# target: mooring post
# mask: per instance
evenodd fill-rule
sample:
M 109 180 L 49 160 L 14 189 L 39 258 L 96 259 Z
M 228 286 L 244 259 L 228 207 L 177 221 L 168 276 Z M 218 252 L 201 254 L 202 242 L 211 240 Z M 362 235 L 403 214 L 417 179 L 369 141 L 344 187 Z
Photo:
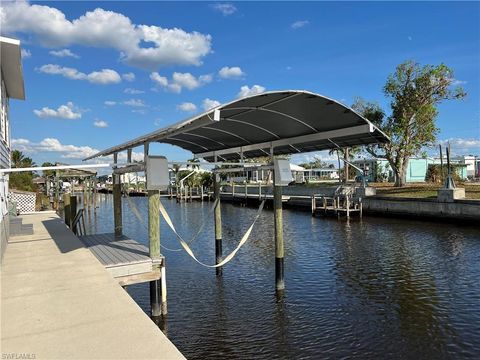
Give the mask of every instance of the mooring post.
M 245 181 L 245 204 L 247 204 L 248 194 L 248 187 L 247 178 Z
M 117 164 L 118 154 L 114 152 L 113 156 L 114 160 L 114 164 L 113 168 L 114 170 L 112 178 L 113 182 L 113 194 L 114 226 L 114 230 L 115 236 L 122 236 L 122 210 L 121 189 L 121 185 L 120 176 L 117 174 L 115 174 L 116 164 Z
M 283 227 L 282 204 L 282 187 L 277 185 L 274 180 L 274 207 L 275 249 L 275 271 L 276 287 L 276 291 L 283 291 L 285 287 L 284 278 L 284 250 Z
M 148 219 L 149 241 L 149 255 L 152 260 L 152 270 L 159 271 L 161 276 L 160 280 L 155 280 L 150 282 L 150 295 L 151 313 L 152 317 L 158 317 L 162 315 L 162 307 L 165 308 L 165 315 L 166 313 L 166 285 L 165 270 L 164 272 L 165 263 L 160 264 L 160 199 L 160 190 L 151 190 L 147 188 L 148 204 Z M 146 166 L 149 152 L 149 145 L 147 142 L 144 146 L 144 161 Z M 165 285 L 165 289 L 162 289 L 163 285 Z
M 72 228 L 73 221 L 77 213 L 77 198 L 75 195 L 71 195 L 69 200 L 70 204 L 70 226 L 71 230 L 75 232 L 75 229 Z
M 148 216 L 149 238 L 149 253 L 150 257 L 154 262 L 160 258 L 160 214 L 159 210 L 160 202 L 160 194 L 158 190 L 147 190 L 148 198 Z M 150 281 L 150 297 L 152 316 L 162 316 L 162 311 L 161 307 L 162 299 L 162 289 L 161 282 L 165 279 Z M 160 270 L 157 265 L 156 270 Z
M 216 264 L 219 264 L 222 260 L 222 227 L 221 212 L 220 189 L 220 181 L 221 181 L 219 173 L 215 173 L 214 178 L 214 197 L 217 202 L 214 210 L 215 226 L 215 244 Z M 216 267 L 216 275 L 222 275 L 222 267 Z M 217 162 L 217 159 L 215 155 L 215 162 Z
M 70 228 L 71 228 L 71 221 L 73 220 L 71 217 L 70 197 L 70 195 L 69 194 L 65 194 L 63 195 L 64 211 L 64 221 L 66 225 Z

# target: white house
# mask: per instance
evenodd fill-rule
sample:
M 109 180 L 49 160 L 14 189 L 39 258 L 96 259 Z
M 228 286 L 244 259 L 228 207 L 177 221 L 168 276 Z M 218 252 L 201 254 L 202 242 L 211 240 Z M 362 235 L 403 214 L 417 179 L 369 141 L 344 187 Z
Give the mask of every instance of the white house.
M 0 125 L 0 168 L 11 168 L 11 143 L 10 132 L 9 109 L 9 98 L 24 100 L 25 98 L 24 83 L 22 69 L 20 42 L 19 40 L 4 37 L 0 37 L 0 55 L 1 75 L 0 80 L 1 84 Z M 8 206 L 7 201 L 9 176 L 0 172 L 0 226 L 1 248 L 0 252 L 2 257 L 7 243 L 9 223 L 8 222 Z
M 339 178 L 339 170 L 334 168 L 312 168 L 310 169 L 305 169 L 304 172 L 304 176 L 307 181 L 312 182 L 326 180 L 338 180 Z
M 269 170 L 261 169 L 255 170 L 254 167 L 260 167 L 261 165 L 252 163 L 250 164 L 245 164 L 244 167 L 250 168 L 244 172 L 233 173 L 227 174 L 227 181 L 239 182 L 243 182 L 246 180 L 251 183 L 270 182 L 272 181 Z M 304 174 L 305 168 L 295 164 L 290 163 L 290 168 L 292 175 L 293 180 L 297 183 L 301 183 L 305 182 L 305 178 Z

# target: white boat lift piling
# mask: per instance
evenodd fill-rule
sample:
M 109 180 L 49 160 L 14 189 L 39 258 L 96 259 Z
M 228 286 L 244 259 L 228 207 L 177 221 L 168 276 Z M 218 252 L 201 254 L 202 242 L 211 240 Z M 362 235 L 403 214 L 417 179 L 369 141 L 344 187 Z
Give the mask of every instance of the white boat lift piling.
M 282 209 L 282 186 L 287 185 L 282 169 L 281 156 L 330 149 L 339 147 L 346 148 L 354 146 L 389 142 L 388 137 L 370 122 L 346 106 L 330 98 L 307 91 L 286 90 L 265 93 L 233 101 L 222 105 L 168 127 L 161 129 L 99 152 L 85 159 L 86 160 L 118 153 L 122 151 L 131 152 L 134 147 L 144 146 L 147 157 L 149 144 L 154 142 L 172 144 L 192 152 L 195 158 L 202 159 L 211 164 L 229 164 L 236 162 L 243 167 L 245 159 L 268 156 L 271 160 L 268 166 L 274 173 L 274 195 L 275 287 L 277 292 L 282 292 L 285 287 L 284 274 L 284 251 Z M 215 208 L 215 264 L 222 264 L 222 236 L 220 190 L 219 168 L 215 172 L 214 190 L 217 201 Z M 149 190 L 149 219 L 159 218 L 157 204 L 156 193 Z M 151 256 L 157 256 L 151 252 L 160 248 L 160 234 L 152 230 L 149 234 Z M 145 163 L 115 169 L 114 172 L 122 173 L 145 168 Z M 157 293 L 151 292 L 153 307 Z M 221 266 L 216 268 L 217 274 L 221 274 Z

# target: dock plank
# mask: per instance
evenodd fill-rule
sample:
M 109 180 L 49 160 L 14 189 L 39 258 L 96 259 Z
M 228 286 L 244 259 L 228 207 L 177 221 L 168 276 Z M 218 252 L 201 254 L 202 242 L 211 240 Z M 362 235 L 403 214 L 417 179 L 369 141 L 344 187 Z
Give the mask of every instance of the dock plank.
M 153 266 L 152 260 L 149 256 L 149 251 L 147 247 L 124 235 L 120 236 L 116 236 L 112 233 L 103 233 L 83 236 L 78 237 L 93 254 L 105 267 L 113 277 L 118 278 L 152 272 Z M 135 276 L 130 282 L 134 281 L 134 279 L 142 279 L 142 276 Z

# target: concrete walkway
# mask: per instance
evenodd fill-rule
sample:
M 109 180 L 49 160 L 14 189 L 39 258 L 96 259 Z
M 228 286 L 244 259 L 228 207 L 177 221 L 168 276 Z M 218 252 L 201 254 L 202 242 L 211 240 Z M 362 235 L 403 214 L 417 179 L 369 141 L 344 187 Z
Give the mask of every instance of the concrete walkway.
M 23 224 L 33 224 L 34 235 L 11 237 L 2 262 L 1 273 L 1 358 L 18 358 L 22 355 L 30 356 L 21 358 L 55 359 L 185 359 L 182 355 L 153 322 L 107 272 L 103 266 L 55 214 L 50 213 L 23 215 Z M 8 357 L 11 353 L 18 357 Z

